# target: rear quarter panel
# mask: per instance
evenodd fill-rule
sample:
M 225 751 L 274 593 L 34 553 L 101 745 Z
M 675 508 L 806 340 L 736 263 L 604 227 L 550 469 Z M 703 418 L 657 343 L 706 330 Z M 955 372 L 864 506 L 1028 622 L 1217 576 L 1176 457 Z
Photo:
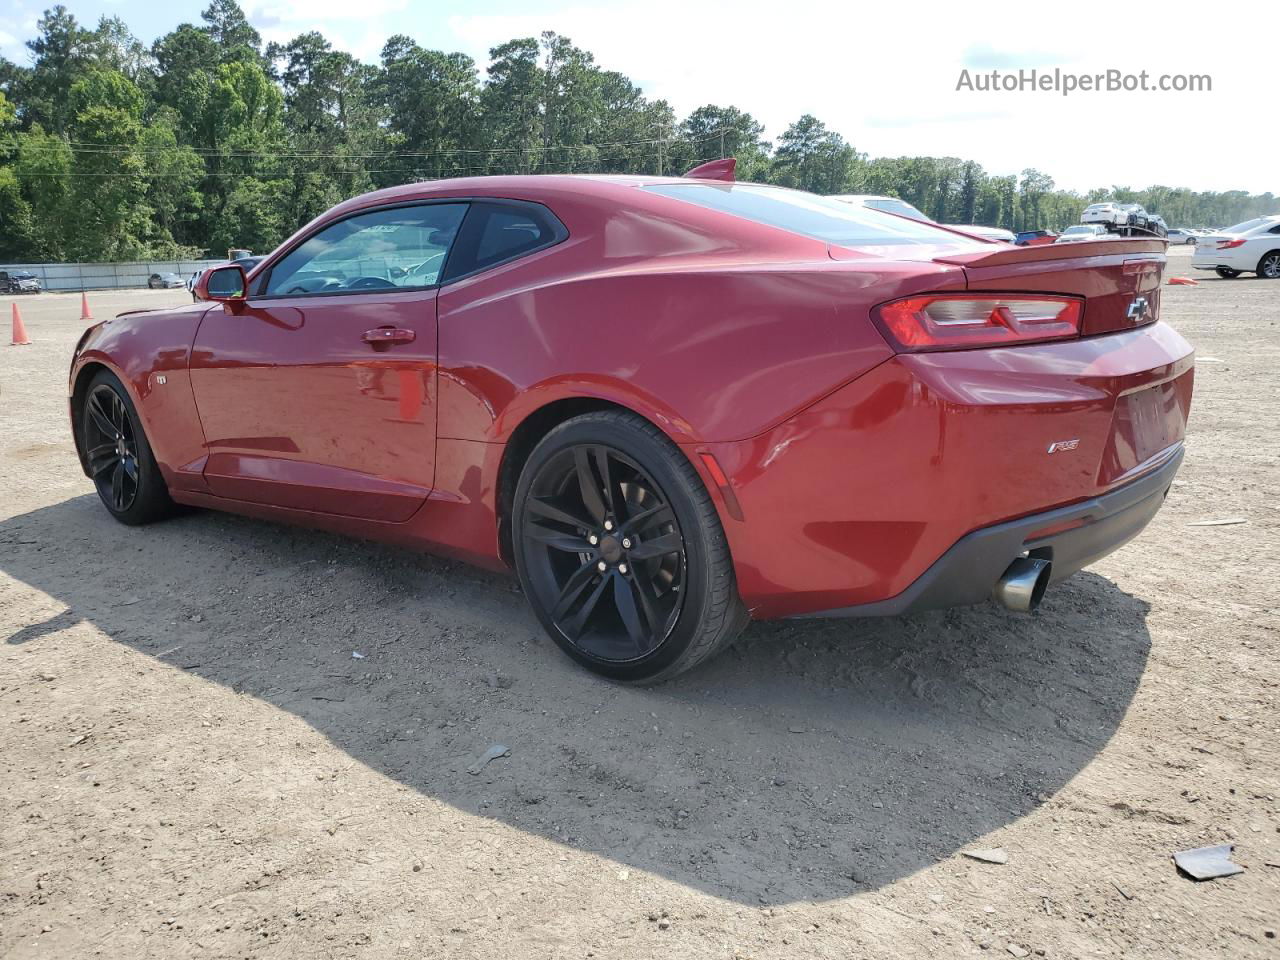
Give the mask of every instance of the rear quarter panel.
M 868 318 L 871 305 L 893 297 L 962 283 L 963 273 L 954 267 L 882 262 L 872 264 L 794 263 L 717 264 L 697 262 L 549 276 L 531 262 L 443 289 L 440 298 L 440 431 L 443 438 L 501 441 L 532 411 L 563 396 L 601 397 L 627 406 L 652 419 L 677 442 L 742 439 L 757 435 L 893 355 Z

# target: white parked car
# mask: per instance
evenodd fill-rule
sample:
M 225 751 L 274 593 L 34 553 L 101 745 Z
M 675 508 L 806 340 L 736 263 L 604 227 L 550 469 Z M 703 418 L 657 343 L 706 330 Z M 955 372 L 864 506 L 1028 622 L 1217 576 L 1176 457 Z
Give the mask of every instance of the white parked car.
M 1080 218 L 1083 224 L 1097 223 L 1115 226 L 1134 226 L 1145 227 L 1148 219 L 1146 212 L 1141 205 L 1110 202 L 1101 202 L 1086 207 Z
M 1280 214 L 1252 219 L 1228 228 L 1220 233 L 1200 238 L 1192 257 L 1192 266 L 1197 269 L 1213 270 L 1221 277 L 1227 279 L 1238 277 L 1241 273 L 1254 272 L 1259 278 L 1280 279 Z
M 927 223 L 936 223 L 912 205 L 898 198 L 874 195 L 833 195 L 832 199 L 883 211 Z M 943 226 L 987 239 L 1010 243 L 1014 242 L 1014 233 L 1005 229 L 980 225 L 959 225 L 943 224 Z
M 1086 241 L 1106 237 L 1108 233 L 1106 227 L 1100 224 L 1082 224 L 1069 227 L 1054 240 L 1054 244 Z
M 1170 228 L 1167 233 L 1167 239 L 1170 244 L 1195 244 L 1199 236 L 1199 232 L 1185 228 Z

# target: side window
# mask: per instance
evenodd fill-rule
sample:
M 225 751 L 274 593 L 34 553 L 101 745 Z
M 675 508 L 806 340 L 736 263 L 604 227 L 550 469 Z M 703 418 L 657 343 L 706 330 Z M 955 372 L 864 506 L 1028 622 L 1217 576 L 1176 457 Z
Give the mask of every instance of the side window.
M 262 293 L 269 296 L 300 296 L 364 290 L 421 288 L 436 285 L 467 208 L 466 203 L 442 203 L 375 210 L 343 219 L 312 235 L 273 266 Z
M 455 254 L 451 257 L 446 280 L 451 280 L 519 257 L 558 242 L 567 235 L 563 225 L 545 208 L 537 204 L 509 202 L 476 202 L 472 207 L 462 231 Z
M 1280 235 L 1280 224 L 1278 224 L 1267 231 L 1271 234 L 1275 234 Z

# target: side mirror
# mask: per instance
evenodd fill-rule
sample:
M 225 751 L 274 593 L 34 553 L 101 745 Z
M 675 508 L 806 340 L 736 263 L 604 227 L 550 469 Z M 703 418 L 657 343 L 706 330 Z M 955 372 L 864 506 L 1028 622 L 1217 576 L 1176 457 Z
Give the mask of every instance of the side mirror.
M 237 263 L 208 269 L 198 278 L 193 291 L 197 299 L 229 302 L 245 300 L 247 284 L 245 271 Z

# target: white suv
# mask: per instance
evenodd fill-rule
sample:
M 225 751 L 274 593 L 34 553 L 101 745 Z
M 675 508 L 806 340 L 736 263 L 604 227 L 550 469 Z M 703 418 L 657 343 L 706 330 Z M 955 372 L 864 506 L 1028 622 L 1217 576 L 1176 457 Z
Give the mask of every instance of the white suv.
M 1192 259 L 1192 268 L 1215 271 L 1223 279 L 1232 279 L 1245 272 L 1255 272 L 1259 278 L 1280 279 L 1280 214 L 1252 219 L 1228 228 L 1220 233 L 1199 238 Z

